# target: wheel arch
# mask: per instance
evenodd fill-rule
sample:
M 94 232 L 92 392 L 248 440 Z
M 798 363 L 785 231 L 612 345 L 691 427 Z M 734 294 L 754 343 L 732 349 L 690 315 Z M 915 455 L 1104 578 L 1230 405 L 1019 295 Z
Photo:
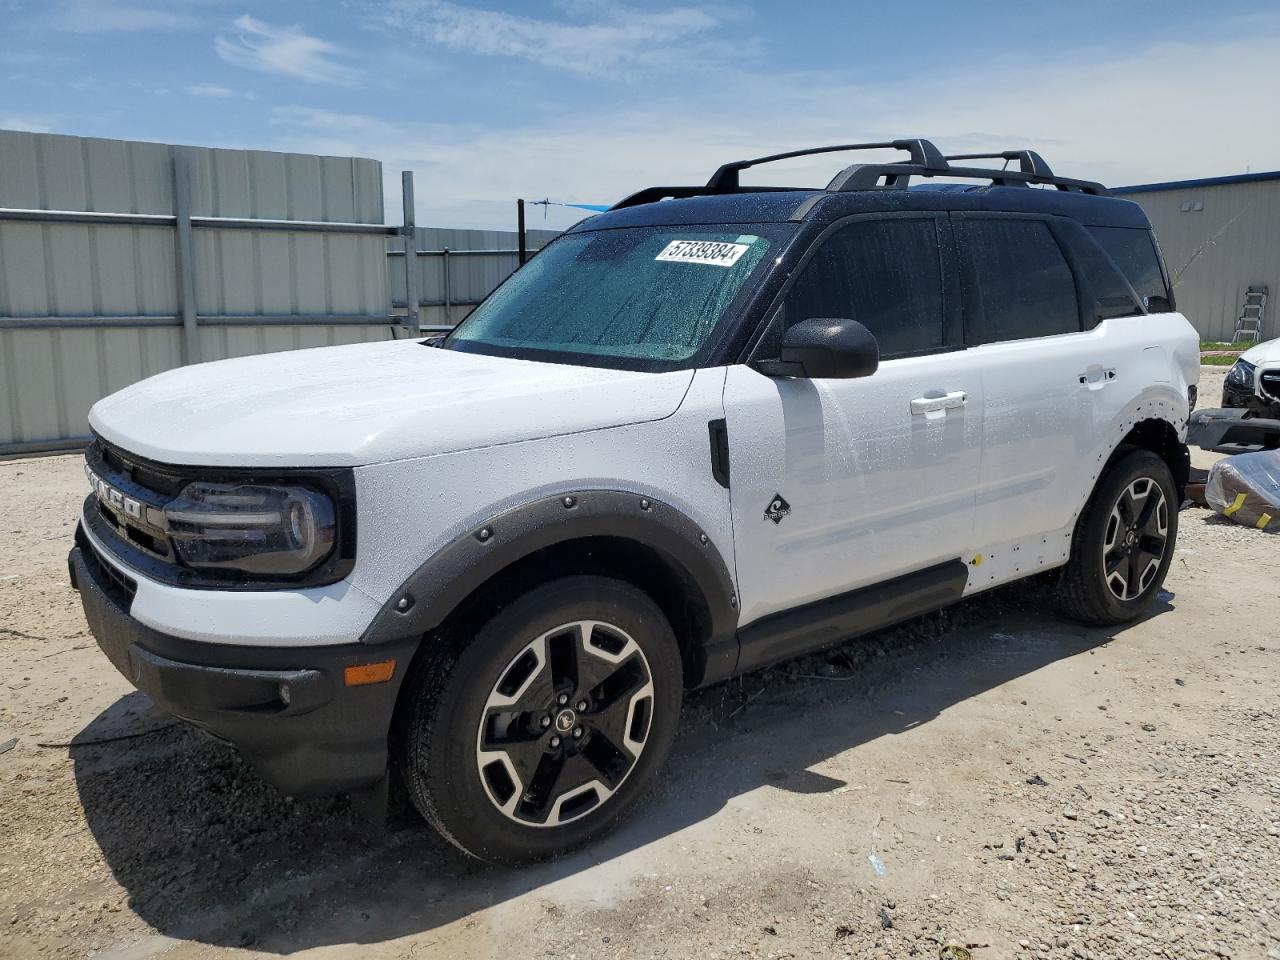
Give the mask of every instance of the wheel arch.
M 1181 439 L 1177 427 L 1168 420 L 1160 417 L 1149 417 L 1135 422 L 1109 456 L 1107 466 L 1133 448 L 1146 449 L 1161 457 L 1169 467 L 1174 480 L 1177 493 L 1181 500 L 1184 496 L 1190 473 L 1190 455 L 1188 447 Z
M 634 584 L 650 595 L 670 621 L 680 643 L 686 683 L 695 687 L 730 675 L 737 661 L 737 599 L 728 566 L 709 535 L 677 508 L 650 497 L 617 490 L 584 490 L 544 497 L 510 509 L 477 524 L 428 559 L 389 597 L 360 640 L 373 646 L 408 636 L 424 636 L 486 614 L 530 586 L 566 575 L 588 573 L 610 575 Z

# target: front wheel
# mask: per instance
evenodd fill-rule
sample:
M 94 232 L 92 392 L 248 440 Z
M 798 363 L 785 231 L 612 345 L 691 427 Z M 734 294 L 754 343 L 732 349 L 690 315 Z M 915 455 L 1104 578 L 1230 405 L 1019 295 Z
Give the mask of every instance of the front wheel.
M 674 737 L 682 698 L 682 673 L 676 638 L 661 611 L 646 594 L 621 580 L 574 575 L 536 587 L 496 614 L 454 650 L 423 657 L 408 681 L 397 760 L 416 809 L 452 843 L 482 860 L 516 862 L 549 857 L 589 841 L 623 816 L 651 785 Z
M 1162 458 L 1147 450 L 1137 449 L 1118 458 L 1103 474 L 1076 525 L 1069 562 L 1061 580 L 1061 602 L 1066 613 L 1089 624 L 1114 625 L 1133 621 L 1144 612 L 1164 582 L 1176 542 L 1179 502 L 1170 468 Z

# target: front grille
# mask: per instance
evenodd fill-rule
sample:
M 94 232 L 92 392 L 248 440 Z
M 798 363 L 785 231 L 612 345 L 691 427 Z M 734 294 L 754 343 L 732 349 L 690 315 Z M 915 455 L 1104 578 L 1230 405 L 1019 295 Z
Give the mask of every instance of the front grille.
M 178 495 L 188 481 L 176 474 L 163 471 L 99 439 L 91 448 L 102 464 L 108 468 L 108 472 L 131 480 L 140 486 L 170 499 Z
M 1280 402 L 1280 370 L 1268 370 L 1260 373 L 1259 378 L 1260 392 L 1269 399 L 1273 401 Z
M 136 594 L 137 588 L 136 581 L 118 571 L 101 557 L 95 546 L 85 537 L 81 537 L 78 542 L 85 561 L 98 585 L 115 601 L 128 610 Z
M 164 533 L 156 528 L 139 526 L 132 521 L 126 519 L 103 503 L 98 500 L 97 508 L 102 518 L 123 538 L 155 558 L 169 562 L 173 562 L 173 553 L 168 540 Z
M 127 513 L 99 498 L 95 498 L 96 515 L 103 522 L 95 527 L 113 552 L 119 540 L 155 559 L 170 564 L 177 562 L 163 522 L 162 506 L 175 496 L 174 486 L 181 490 L 182 482 L 145 466 L 98 438 L 85 454 L 88 467 L 112 488 L 142 504 L 143 510 Z

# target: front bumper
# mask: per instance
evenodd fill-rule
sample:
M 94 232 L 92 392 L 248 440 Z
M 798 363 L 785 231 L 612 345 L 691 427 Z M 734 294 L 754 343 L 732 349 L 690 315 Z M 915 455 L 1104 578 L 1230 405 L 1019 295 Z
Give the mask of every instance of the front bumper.
M 89 628 L 113 666 L 163 710 L 200 727 L 237 748 L 264 779 L 284 793 L 301 797 L 354 791 L 378 783 L 386 774 L 388 733 L 398 691 L 419 641 L 410 638 L 372 648 L 359 644 L 270 647 L 192 641 L 156 631 L 130 615 L 134 582 L 101 559 L 81 531 L 68 559 L 72 584 L 79 590 Z M 395 671 L 389 681 L 352 687 L 344 685 L 345 667 L 394 659 Z
M 1253 416 L 1271 419 L 1280 419 L 1280 402 L 1274 402 L 1256 392 L 1254 388 L 1227 383 L 1224 383 L 1222 403 L 1223 408 L 1248 410 Z M 1255 372 L 1255 377 L 1261 374 Z
M 1280 447 L 1280 420 L 1254 415 L 1248 410 L 1218 408 L 1197 411 L 1191 415 L 1188 425 L 1187 443 L 1207 450 L 1228 454 L 1233 454 Z

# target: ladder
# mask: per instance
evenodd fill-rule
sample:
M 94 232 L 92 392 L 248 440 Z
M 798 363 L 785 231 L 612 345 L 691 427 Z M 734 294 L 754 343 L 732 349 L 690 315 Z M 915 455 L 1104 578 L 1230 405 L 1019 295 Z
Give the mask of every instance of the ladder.
M 1246 291 L 1240 314 L 1237 320 L 1231 342 L 1248 341 L 1260 342 L 1263 338 L 1262 329 L 1268 291 L 1267 285 L 1250 285 Z

